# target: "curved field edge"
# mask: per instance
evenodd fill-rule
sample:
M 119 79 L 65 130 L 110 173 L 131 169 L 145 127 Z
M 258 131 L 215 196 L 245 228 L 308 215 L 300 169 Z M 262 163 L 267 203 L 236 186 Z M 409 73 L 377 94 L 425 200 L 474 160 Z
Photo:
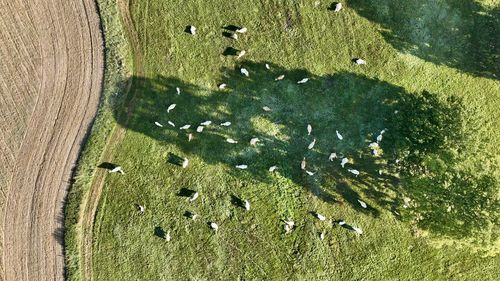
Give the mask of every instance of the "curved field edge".
M 117 4 L 114 0 L 96 0 L 101 23 L 105 45 L 104 79 L 103 88 L 99 109 L 90 133 L 80 156 L 73 178 L 73 183 L 70 188 L 65 207 L 65 256 L 66 278 L 70 280 L 82 280 L 83 241 L 84 237 L 82 221 L 84 212 L 87 205 L 94 177 L 108 140 L 117 124 L 113 116 L 112 110 L 114 106 L 120 106 L 125 100 L 127 84 L 119 83 L 129 77 L 132 71 L 131 54 L 127 40 L 124 34 Z

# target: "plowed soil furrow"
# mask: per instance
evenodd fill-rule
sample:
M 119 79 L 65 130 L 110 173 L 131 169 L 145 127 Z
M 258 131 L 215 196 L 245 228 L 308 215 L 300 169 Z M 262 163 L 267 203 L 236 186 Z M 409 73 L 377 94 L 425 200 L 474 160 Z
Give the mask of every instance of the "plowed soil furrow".
M 82 141 L 86 134 L 97 109 L 101 89 L 103 56 L 99 21 L 94 0 L 18 0 L 12 1 L 0 0 L 0 8 L 3 16 L 0 20 L 0 28 L 9 30 L 0 32 L 0 59 L 11 61 L 4 69 L 0 70 L 1 109 L 8 118 L 2 119 L 0 129 L 2 136 L 0 154 L 0 172 L 7 175 L 0 179 L 7 183 L 7 189 L 4 207 L 2 260 L 4 280 L 62 280 L 64 276 L 63 229 L 63 206 L 72 170 L 78 155 Z
M 41 70 L 38 35 L 35 30 L 35 25 L 32 20 L 32 8 L 22 1 L 18 0 L 10 1 L 2 0 L 0 4 L 0 46 L 0 61 L 2 65 L 0 72 L 0 173 L 0 185 L 5 190 L 14 168 L 14 160 L 25 132 L 28 119 L 34 107 L 39 87 Z

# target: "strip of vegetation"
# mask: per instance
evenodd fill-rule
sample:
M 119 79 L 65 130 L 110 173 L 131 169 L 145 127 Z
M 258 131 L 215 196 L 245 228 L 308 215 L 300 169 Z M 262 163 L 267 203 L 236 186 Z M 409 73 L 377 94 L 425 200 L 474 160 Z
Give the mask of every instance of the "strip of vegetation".
M 131 70 L 131 53 L 122 26 L 117 5 L 115 0 L 98 0 L 97 3 L 105 40 L 105 52 L 104 79 L 100 107 L 96 117 L 89 137 L 80 156 L 77 169 L 75 173 L 74 182 L 69 191 L 65 208 L 65 241 L 66 277 L 71 280 L 81 280 L 81 266 L 82 256 L 81 247 L 82 243 L 81 214 L 87 200 L 94 175 L 102 153 L 106 145 L 107 140 L 116 124 L 112 111 L 113 107 L 121 107 L 124 101 L 126 84 L 120 81 L 126 81 L 126 77 L 130 76 Z
M 494 252 L 499 250 L 494 247 L 500 232 L 495 227 L 499 221 L 499 201 L 497 196 L 499 184 L 494 174 L 495 169 L 484 167 L 480 169 L 471 168 L 471 164 L 481 167 L 481 162 L 474 159 L 482 159 L 488 152 L 483 149 L 469 149 L 469 145 L 476 148 L 474 136 L 478 134 L 477 129 L 480 126 L 475 118 L 467 118 L 466 109 L 462 99 L 452 96 L 441 102 L 437 95 L 424 91 L 421 95 L 408 95 L 398 103 L 399 109 L 398 114 L 394 114 L 390 123 L 395 125 L 389 130 L 394 133 L 389 136 L 384 144 L 388 151 L 392 150 L 396 155 L 404 181 L 404 193 L 408 196 L 404 206 L 411 206 L 403 216 L 409 218 L 419 229 L 429 231 L 432 235 L 447 239 L 464 240 L 475 246 Z

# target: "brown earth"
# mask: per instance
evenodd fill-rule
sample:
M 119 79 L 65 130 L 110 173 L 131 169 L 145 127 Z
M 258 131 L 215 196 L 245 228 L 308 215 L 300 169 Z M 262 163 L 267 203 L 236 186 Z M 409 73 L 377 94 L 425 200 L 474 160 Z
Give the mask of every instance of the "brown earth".
M 2 248 L 1 278 L 5 280 L 62 280 L 64 276 L 63 227 L 63 206 L 72 171 L 83 141 L 96 112 L 101 91 L 103 64 L 102 39 L 96 7 L 93 0 L 0 0 L 0 60 L 2 64 L 0 72 L 0 184 L 3 195 L 1 204 L 3 213 L 3 219 L 0 230 L 3 237 Z

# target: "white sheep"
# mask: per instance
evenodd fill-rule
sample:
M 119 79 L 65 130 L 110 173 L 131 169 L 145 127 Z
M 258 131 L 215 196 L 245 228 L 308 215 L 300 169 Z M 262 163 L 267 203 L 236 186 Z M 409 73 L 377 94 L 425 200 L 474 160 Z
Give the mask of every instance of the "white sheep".
M 167 108 L 167 113 L 171 113 L 169 112 L 174 109 L 176 106 L 176 104 L 172 104 L 168 106 L 170 107 Z

